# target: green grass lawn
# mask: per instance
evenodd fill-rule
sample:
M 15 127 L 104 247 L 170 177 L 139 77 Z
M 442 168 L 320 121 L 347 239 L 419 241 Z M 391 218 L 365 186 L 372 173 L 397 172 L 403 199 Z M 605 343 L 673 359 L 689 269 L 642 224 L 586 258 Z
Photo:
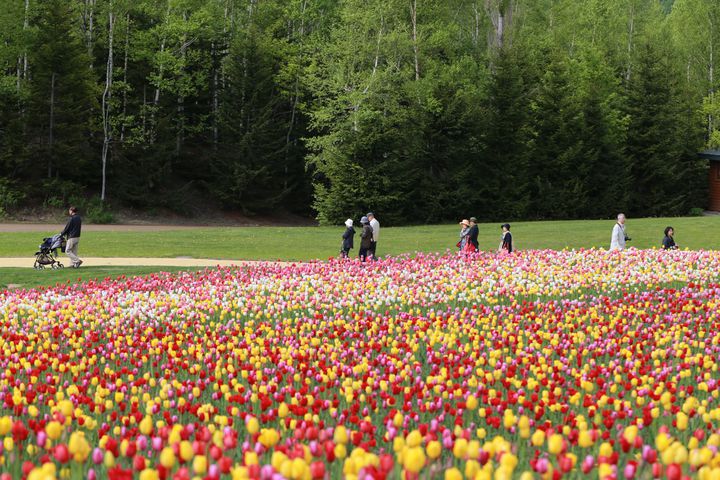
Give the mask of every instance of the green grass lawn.
M 184 256 L 197 258 L 264 260 L 300 260 L 325 259 L 338 254 L 343 227 L 242 227 L 238 228 L 209 228 L 156 232 L 84 232 L 80 245 L 80 256 L 119 257 L 173 257 Z M 512 223 L 512 231 L 516 249 L 552 249 L 597 247 L 608 248 L 613 221 L 597 221 L 557 221 Z M 627 225 L 627 232 L 633 239 L 629 246 L 648 248 L 660 245 L 665 226 L 675 226 L 677 243 L 682 247 L 713 249 L 720 249 L 720 216 L 708 217 L 629 219 Z M 414 251 L 436 252 L 454 248 L 459 230 L 458 225 L 434 225 L 426 226 L 382 228 L 378 251 L 380 255 L 394 255 Z M 18 232 L 14 233 L 0 233 L 0 256 L 32 256 L 44 236 L 35 232 Z M 499 223 L 480 225 L 480 245 L 483 250 L 496 250 L 500 237 Z M 357 254 L 359 233 L 356 237 L 356 249 L 352 252 Z
M 82 281 L 101 280 L 105 278 L 116 278 L 124 275 L 128 277 L 160 272 L 175 272 L 185 270 L 202 270 L 198 267 L 188 268 L 176 267 L 130 266 L 126 267 L 118 266 L 105 266 L 103 267 L 89 267 L 76 270 L 68 268 L 53 270 L 48 269 L 39 271 L 31 268 L 0 268 L 0 288 L 5 288 L 9 285 L 27 287 L 54 286 L 58 284 L 78 282 Z
M 343 227 L 230 227 L 156 232 L 102 232 L 84 231 L 80 245 L 80 256 L 117 257 L 184 257 L 222 259 L 270 260 L 302 261 L 336 256 L 339 251 Z M 516 249 L 608 248 L 613 220 L 587 221 L 553 221 L 512 223 L 512 231 Z M 626 231 L 633 240 L 628 244 L 641 249 L 660 246 L 665 226 L 671 225 L 675 228 L 677 245 L 693 249 L 720 249 L 720 216 L 700 217 L 628 219 Z M 407 227 L 382 228 L 378 251 L 378 255 L 395 255 L 412 252 L 441 252 L 454 248 L 459 230 L 457 224 Z M 124 274 L 138 274 L 164 270 L 166 267 L 106 267 L 58 272 L 0 268 L 0 286 L 15 283 L 31 285 L 51 284 L 61 281 L 83 279 Z M 0 257 L 27 256 L 31 268 L 33 255 L 43 236 L 35 232 L 0 233 Z M 480 245 L 482 250 L 496 250 L 500 237 L 499 223 L 480 225 Z M 356 255 L 360 237 L 358 232 L 355 249 L 351 253 Z

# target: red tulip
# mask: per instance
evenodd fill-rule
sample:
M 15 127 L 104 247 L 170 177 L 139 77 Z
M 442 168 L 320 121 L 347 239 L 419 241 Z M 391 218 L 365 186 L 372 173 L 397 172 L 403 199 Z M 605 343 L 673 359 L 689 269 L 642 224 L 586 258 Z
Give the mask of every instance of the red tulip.
M 137 446 L 135 442 L 131 440 L 128 444 L 126 451 L 126 455 L 129 459 L 130 458 L 134 457 L 137 451 Z
M 674 463 L 667 466 L 666 476 L 668 480 L 680 480 L 682 476 L 682 471 L 681 467 L 677 464 Z
M 221 458 L 223 453 L 221 449 L 214 444 L 210 447 L 210 455 L 212 459 L 216 461 Z
M 24 477 L 27 477 L 31 471 L 35 468 L 35 466 L 32 462 L 28 461 L 24 461 L 22 465 L 22 472 Z
M 67 463 L 70 459 L 70 454 L 68 448 L 65 444 L 58 444 L 54 449 L 53 453 L 56 460 L 62 464 Z
M 25 426 L 23 422 L 18 420 L 13 423 L 11 432 L 13 438 L 16 443 L 19 443 L 25 440 L 29 434 L 29 430 Z
M 326 457 L 328 461 L 329 462 L 333 462 L 335 458 L 334 450 L 335 446 L 333 442 L 331 440 L 327 440 L 324 445 Z
M 394 461 L 392 455 L 388 454 L 382 454 L 380 457 L 380 469 L 384 472 L 389 472 L 393 469 L 394 465 Z
M 145 458 L 141 455 L 136 455 L 133 459 L 133 468 L 137 471 L 141 471 L 145 469 L 146 467 L 146 462 Z
M 310 468 L 311 477 L 314 479 L 320 479 L 324 478 L 325 474 L 325 464 L 321 461 L 316 461 L 311 463 Z
M 173 475 L 172 479 L 175 480 L 190 480 L 191 478 L 190 473 L 187 467 L 182 467 Z
M 122 469 L 119 465 L 108 470 L 108 480 L 133 480 L 133 475 L 132 470 L 126 469 Z
M 230 473 L 233 463 L 232 459 L 228 457 L 222 456 L 218 461 L 218 466 L 221 472 L 221 473 L 226 474 Z

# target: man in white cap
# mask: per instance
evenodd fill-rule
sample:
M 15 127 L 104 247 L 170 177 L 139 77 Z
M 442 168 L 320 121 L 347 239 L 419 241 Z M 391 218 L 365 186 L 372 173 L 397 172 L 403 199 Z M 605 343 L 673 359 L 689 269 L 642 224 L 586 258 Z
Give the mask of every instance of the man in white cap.
M 380 226 L 379 222 L 375 217 L 373 212 L 369 212 L 367 215 L 368 220 L 373 232 L 371 245 L 369 251 L 369 256 L 373 259 L 377 259 L 376 252 L 377 243 L 379 239 Z

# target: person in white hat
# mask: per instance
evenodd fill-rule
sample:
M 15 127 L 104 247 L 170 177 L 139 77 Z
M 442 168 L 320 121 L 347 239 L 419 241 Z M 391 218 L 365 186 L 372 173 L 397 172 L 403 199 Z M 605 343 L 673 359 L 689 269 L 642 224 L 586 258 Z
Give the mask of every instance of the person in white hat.
M 346 229 L 342 236 L 341 254 L 343 258 L 348 258 L 350 250 L 354 247 L 353 242 L 354 240 L 355 230 L 353 226 L 353 220 L 348 218 L 345 222 Z
M 459 224 L 461 228 L 459 241 L 456 246 L 458 247 L 460 252 L 464 251 L 468 240 L 468 236 L 470 231 L 470 224 L 467 219 L 463 219 Z

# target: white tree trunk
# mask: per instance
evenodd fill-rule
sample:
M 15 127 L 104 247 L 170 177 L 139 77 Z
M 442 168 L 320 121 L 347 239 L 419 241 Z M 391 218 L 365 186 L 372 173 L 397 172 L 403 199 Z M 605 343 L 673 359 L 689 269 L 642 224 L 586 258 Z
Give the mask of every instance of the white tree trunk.
M 109 3 L 108 26 L 108 54 L 106 66 L 106 79 L 105 88 L 102 97 L 102 110 L 104 138 L 102 152 L 102 176 L 101 199 L 104 202 L 106 198 L 106 171 L 108 154 L 112 141 L 111 108 L 111 103 L 114 63 L 113 52 L 114 34 L 115 16 L 113 12 L 112 0 Z
M 714 56 L 714 23 L 711 17 L 710 20 L 710 27 L 709 31 L 710 35 L 709 48 L 709 58 L 708 69 L 709 91 L 710 103 L 714 106 Z M 711 135 L 715 129 L 714 124 L 714 117 L 712 113 L 708 113 L 708 134 Z
M 414 56 L 415 76 L 416 81 L 420 79 L 419 52 L 417 33 L 417 0 L 412 0 L 410 7 L 411 18 L 412 26 L 412 35 Z
M 85 0 L 83 16 L 83 29 L 85 34 L 86 46 L 90 61 L 89 69 L 93 69 L 94 30 L 94 17 L 96 2 L 96 0 Z
M 130 29 L 130 24 L 131 20 L 129 12 L 126 17 L 126 31 L 124 51 L 123 80 L 125 87 L 123 90 L 122 111 L 123 121 L 121 125 L 120 138 L 121 145 L 124 141 L 125 133 L 125 120 L 127 112 L 127 84 L 128 74 L 127 76 L 128 68 L 129 47 Z
M 56 74 L 57 73 L 53 72 L 51 78 L 50 106 L 49 125 L 49 138 L 48 161 L 48 178 L 52 177 L 53 156 L 54 138 L 54 108 L 55 94 Z
M 485 10 L 492 24 L 493 28 L 488 34 L 489 38 L 488 43 L 490 48 L 501 49 L 506 44 L 506 32 L 511 24 L 512 20 L 514 5 L 513 0 L 485 0 Z
M 213 151 L 217 153 L 219 140 L 219 130 L 218 126 L 219 112 L 219 67 L 215 64 L 216 48 L 214 41 L 211 45 L 211 57 L 213 60 L 213 117 L 212 121 L 213 137 Z
M 21 86 L 21 80 L 27 81 L 28 71 L 28 62 L 27 45 L 23 45 L 23 53 L 22 58 L 18 60 L 17 75 L 17 89 L 19 93 Z M 25 0 L 24 20 L 23 25 L 23 32 L 27 31 L 29 27 L 29 18 L 30 0 Z
M 630 12 L 630 17 L 628 25 L 628 31 L 627 54 L 627 63 L 625 79 L 627 83 L 630 81 L 632 72 L 632 53 L 634 45 L 633 41 L 634 37 L 635 23 L 634 12 L 634 6 L 631 5 Z

